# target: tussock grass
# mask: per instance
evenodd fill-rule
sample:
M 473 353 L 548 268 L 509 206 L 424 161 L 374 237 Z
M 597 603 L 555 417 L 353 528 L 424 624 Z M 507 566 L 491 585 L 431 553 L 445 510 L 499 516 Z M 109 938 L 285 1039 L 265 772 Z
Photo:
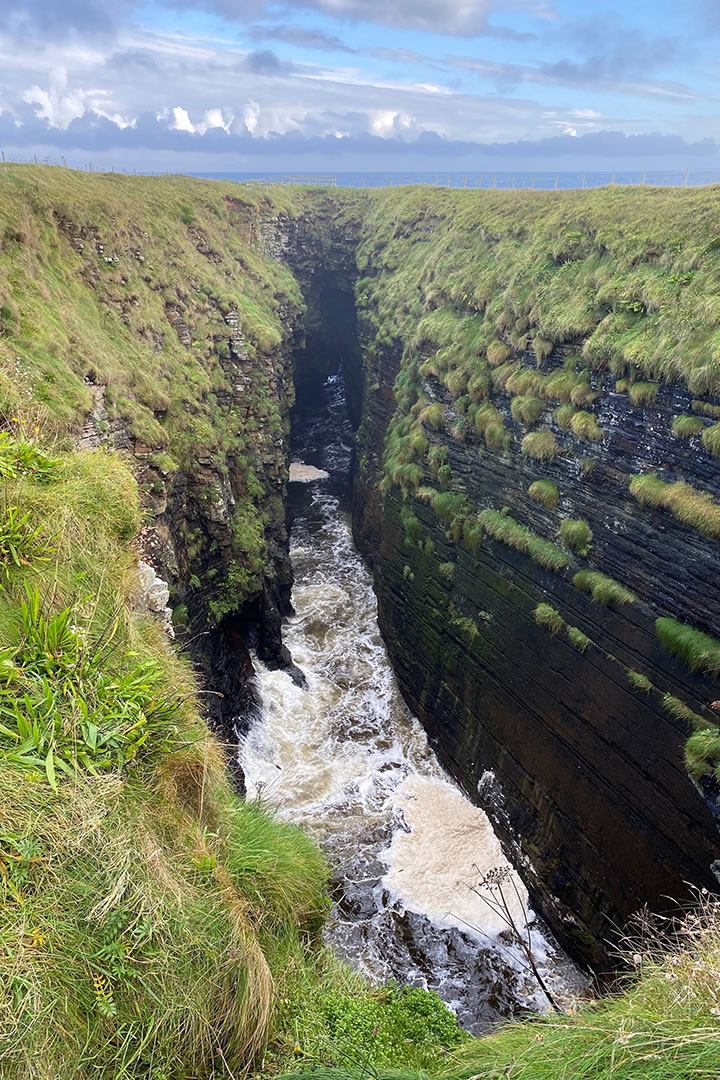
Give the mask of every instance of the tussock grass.
M 628 394 L 633 404 L 640 405 L 649 405 L 655 403 L 659 389 L 659 385 L 654 383 L 639 381 L 631 384 L 628 389 Z
M 528 555 L 542 566 L 557 572 L 569 566 L 572 560 L 566 552 L 551 541 L 541 537 L 530 528 L 519 523 L 509 515 L 493 509 L 489 508 L 480 512 L 478 519 L 484 530 L 495 539 Z
M 572 625 L 566 624 L 566 634 L 571 644 L 581 653 L 585 653 L 589 647 L 593 644 L 592 640 L 578 628 Z
M 566 519 L 561 522 L 560 529 L 560 535 L 564 545 L 574 551 L 584 556 L 589 553 L 592 543 L 593 533 L 587 522 L 582 519 Z
M 556 609 L 545 603 L 537 604 L 533 614 L 535 620 L 538 625 L 546 628 L 554 635 L 558 633 L 563 629 L 564 621 Z
M 599 426 L 596 418 L 594 414 L 586 411 L 580 411 L 573 414 L 569 421 L 569 426 L 575 436 L 593 442 L 598 442 L 602 440 L 603 436 L 603 431 Z
M 546 479 L 542 479 L 536 481 L 531 484 L 528 490 L 528 494 L 532 500 L 542 505 L 549 511 L 553 511 L 557 508 L 559 495 L 557 486 L 552 480 Z
M 579 590 L 590 593 L 594 601 L 607 606 L 611 605 L 616 607 L 637 602 L 637 596 L 630 590 L 614 579 L 597 571 L 586 569 L 576 573 L 573 578 L 574 587 Z
M 720 422 L 704 429 L 702 433 L 702 443 L 705 449 L 714 457 L 720 457 Z
M 709 494 L 699 491 L 683 481 L 666 483 L 654 474 L 631 476 L 630 492 L 641 504 L 655 508 L 666 508 L 684 524 L 714 539 L 720 537 L 720 506 Z
M 560 449 L 554 434 L 550 431 L 545 430 L 541 431 L 532 432 L 525 436 L 522 442 L 522 453 L 536 460 L 552 460 L 559 454 Z
M 680 660 L 692 671 L 710 675 L 717 678 L 720 674 L 720 641 L 712 636 L 670 617 L 656 618 L 655 626 L 657 638 L 665 649 Z
M 704 425 L 701 419 L 697 416 L 683 415 L 679 415 L 673 420 L 672 429 L 672 434 L 679 438 L 688 439 L 698 434 L 703 431 Z
M 649 693 L 654 689 L 653 684 L 647 675 L 631 668 L 626 667 L 625 672 L 628 680 L 635 690 L 645 693 Z
M 532 425 L 538 422 L 545 408 L 545 403 L 539 398 L 531 394 L 527 394 L 514 397 L 511 404 L 511 412 L 513 419 L 522 424 L 527 425 Z

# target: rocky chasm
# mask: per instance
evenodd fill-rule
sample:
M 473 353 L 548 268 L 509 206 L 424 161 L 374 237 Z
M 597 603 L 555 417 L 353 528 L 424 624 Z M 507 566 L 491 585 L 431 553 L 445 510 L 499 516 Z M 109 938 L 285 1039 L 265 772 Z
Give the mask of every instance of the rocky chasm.
M 251 647 L 271 670 L 293 662 L 282 641 L 282 619 L 290 610 L 292 580 L 285 515 L 289 417 L 295 397 L 312 396 L 328 375 L 342 367 L 356 440 L 352 474 L 355 542 L 372 566 L 381 628 L 404 698 L 426 728 L 437 755 L 473 800 L 484 807 L 527 884 L 533 904 L 575 956 L 607 971 L 607 939 L 643 903 L 660 910 L 688 895 L 688 883 L 713 889 L 718 856 L 717 791 L 713 761 L 720 693 L 712 643 L 720 633 L 715 514 L 720 488 L 712 431 L 720 411 L 710 363 L 696 372 L 647 370 L 674 323 L 686 326 L 688 305 L 714 326 L 690 294 L 717 253 L 692 231 L 709 227 L 687 193 L 669 193 L 665 217 L 648 238 L 649 193 L 562 193 L 563 205 L 529 194 L 458 198 L 442 192 L 357 194 L 310 192 L 289 209 L 269 195 L 250 206 L 226 196 L 228 236 L 242 239 L 245 267 L 226 274 L 267 275 L 276 330 L 253 343 L 239 311 L 229 308 L 216 325 L 206 361 L 219 370 L 213 405 L 219 418 L 241 415 L 242 436 L 195 456 L 168 474 L 137 444 L 155 517 L 146 545 L 154 563 L 172 583 L 174 607 L 187 609 L 186 636 L 217 697 L 209 699 L 216 727 L 230 744 L 253 706 Z M 190 290 L 182 304 L 166 305 L 167 322 L 190 358 L 203 326 Z M 225 259 L 196 224 L 187 233 L 202 259 Z M 678 643 L 683 626 L 707 640 L 702 664 Z M 689 737 L 709 747 L 689 777 L 684 751 Z M 699 499 L 695 523 L 679 497 Z M 566 298 L 572 293 L 587 303 L 577 314 Z

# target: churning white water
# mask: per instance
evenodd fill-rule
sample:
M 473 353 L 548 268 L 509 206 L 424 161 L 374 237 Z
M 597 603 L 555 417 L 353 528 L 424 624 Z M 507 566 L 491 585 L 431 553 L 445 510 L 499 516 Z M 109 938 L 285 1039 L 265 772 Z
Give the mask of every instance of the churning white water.
M 506 918 L 493 909 L 488 890 L 478 885 L 490 869 L 508 865 L 485 812 L 472 804 L 443 772 L 418 721 L 411 716 L 400 694 L 378 627 L 376 601 L 369 572 L 354 547 L 348 517 L 341 507 L 341 491 L 348 464 L 351 435 L 344 421 L 341 387 L 331 385 L 326 410 L 305 421 L 311 437 L 324 429 L 326 440 L 311 439 L 304 449 L 316 459 L 312 468 L 292 473 L 305 484 L 295 490 L 296 514 L 291 537 L 295 615 L 285 625 L 284 640 L 308 684 L 304 689 L 285 671 L 269 671 L 256 661 L 262 709 L 241 744 L 240 758 L 250 797 L 259 796 L 283 817 L 306 827 L 326 851 L 334 872 L 337 911 L 328 935 L 340 954 L 375 979 L 389 978 L 437 989 L 468 1026 L 478 1028 L 522 1005 L 542 1008 L 546 1002 L 517 949 L 507 938 Z M 533 948 L 550 983 L 567 982 L 569 966 L 536 930 Z M 514 871 L 502 890 L 514 920 L 522 927 L 531 918 L 524 886 Z

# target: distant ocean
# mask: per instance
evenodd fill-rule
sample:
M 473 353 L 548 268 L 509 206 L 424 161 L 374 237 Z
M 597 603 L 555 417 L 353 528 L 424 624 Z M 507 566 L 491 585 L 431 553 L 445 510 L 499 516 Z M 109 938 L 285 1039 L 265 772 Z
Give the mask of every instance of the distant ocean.
M 720 183 L 720 170 L 656 171 L 573 171 L 461 172 L 384 172 L 286 173 L 227 172 L 195 173 L 190 175 L 211 179 L 224 179 L 237 182 L 310 183 L 336 184 L 343 187 L 368 188 L 409 185 L 426 185 L 461 188 L 539 189 L 537 190 L 595 188 L 613 184 L 620 186 L 645 184 L 649 186 L 697 186 Z

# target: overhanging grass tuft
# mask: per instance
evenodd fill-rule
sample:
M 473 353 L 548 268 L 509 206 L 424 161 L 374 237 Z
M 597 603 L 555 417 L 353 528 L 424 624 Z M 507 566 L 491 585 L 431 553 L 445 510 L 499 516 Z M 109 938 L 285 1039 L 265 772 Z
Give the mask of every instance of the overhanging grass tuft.
M 633 592 L 610 577 L 599 572 L 586 569 L 576 573 L 573 578 L 573 585 L 580 591 L 589 592 L 592 596 L 593 600 L 604 605 L 620 606 L 637 602 L 637 597 Z
M 666 508 L 681 522 L 714 539 L 720 538 L 720 505 L 709 494 L 699 491 L 683 481 L 666 483 L 654 474 L 631 476 L 630 492 L 641 504 L 656 508 Z
M 657 637 L 663 647 L 679 659 L 692 671 L 710 675 L 716 678 L 720 673 L 720 641 L 713 637 L 673 618 L 666 617 L 656 619 L 655 626 Z

